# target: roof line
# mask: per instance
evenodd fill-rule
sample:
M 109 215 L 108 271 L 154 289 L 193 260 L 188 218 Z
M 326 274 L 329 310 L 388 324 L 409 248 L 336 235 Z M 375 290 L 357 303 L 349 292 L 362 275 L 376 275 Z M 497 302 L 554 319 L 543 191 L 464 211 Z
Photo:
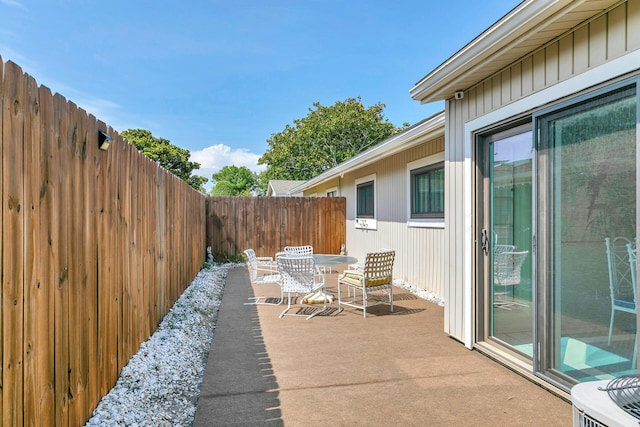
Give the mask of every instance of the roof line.
M 504 47 L 508 41 L 525 32 L 542 16 L 546 15 L 550 8 L 556 7 L 568 0 L 526 0 L 521 3 L 431 72 L 417 82 L 409 92 L 413 100 L 419 100 L 423 103 L 437 100 L 429 98 L 441 87 L 453 82 L 476 64 L 489 58 Z M 469 88 L 456 88 L 456 90 L 465 90 Z
M 298 186 L 294 187 L 291 191 L 303 191 L 324 181 L 332 179 L 356 167 L 362 167 L 379 160 L 381 156 L 385 157 L 406 149 L 423 142 L 423 137 L 435 136 L 439 133 L 444 134 L 445 115 L 443 110 L 435 114 L 398 133 L 393 135 L 375 146 L 357 155 L 326 171 Z

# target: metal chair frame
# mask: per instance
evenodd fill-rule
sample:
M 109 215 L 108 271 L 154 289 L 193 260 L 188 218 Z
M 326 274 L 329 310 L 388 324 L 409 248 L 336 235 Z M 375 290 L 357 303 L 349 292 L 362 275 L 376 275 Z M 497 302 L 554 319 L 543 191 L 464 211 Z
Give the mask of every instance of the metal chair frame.
M 276 265 L 271 257 L 257 257 L 254 250 L 250 248 L 244 251 L 248 270 L 249 270 L 251 283 L 255 285 L 274 284 L 279 284 L 280 278 Z M 248 297 L 249 301 L 243 305 L 279 305 L 283 303 L 284 296 L 281 290 L 279 297 L 260 296 L 252 297 Z M 278 302 L 268 302 L 268 300 L 278 298 Z
M 293 256 L 282 255 L 276 258 L 277 267 L 280 275 L 280 282 L 282 295 L 287 294 L 287 308 L 278 316 L 281 318 L 285 316 L 302 316 L 309 320 L 327 309 L 327 298 L 324 293 L 325 282 L 324 281 L 324 275 L 320 273 L 315 266 L 315 262 L 312 256 L 293 255 Z M 310 314 L 287 313 L 292 307 L 292 294 L 310 295 L 318 292 L 324 296 L 322 309 L 316 310 Z M 305 300 L 304 296 L 301 301 Z
M 610 324 L 608 338 L 608 344 L 611 345 L 615 316 L 616 312 L 625 312 L 630 314 L 637 315 L 636 296 L 636 254 L 635 243 L 624 237 L 619 236 L 613 238 L 605 237 L 609 277 L 609 284 L 611 304 L 611 311 Z M 633 354 L 633 366 L 635 366 L 636 355 L 637 351 L 637 330 L 636 333 Z
M 514 295 L 511 300 L 498 297 L 504 296 L 507 292 L 496 292 L 496 287 L 501 287 L 504 289 L 511 287 L 513 293 L 515 286 L 520 284 L 521 280 L 521 270 L 529 251 L 522 251 L 516 252 L 505 250 L 494 253 L 493 273 L 494 293 L 494 299 L 493 303 L 494 307 L 509 310 L 514 306 L 528 307 L 527 304 L 517 302 Z
M 395 251 L 386 251 L 380 252 L 368 253 L 365 258 L 364 267 L 361 269 L 345 271 L 338 279 L 338 302 L 340 310 L 344 305 L 363 310 L 363 317 L 366 318 L 367 312 L 367 308 L 382 304 L 388 304 L 390 307 L 390 312 L 393 312 L 393 267 L 395 256 Z M 369 294 L 380 290 L 384 294 L 388 294 L 388 301 L 378 300 L 373 303 L 369 302 Z M 342 300 L 341 286 L 347 286 L 348 296 L 348 300 Z M 357 303 L 358 293 L 362 294 L 362 304 Z M 353 298 L 350 298 L 350 294 L 353 289 Z

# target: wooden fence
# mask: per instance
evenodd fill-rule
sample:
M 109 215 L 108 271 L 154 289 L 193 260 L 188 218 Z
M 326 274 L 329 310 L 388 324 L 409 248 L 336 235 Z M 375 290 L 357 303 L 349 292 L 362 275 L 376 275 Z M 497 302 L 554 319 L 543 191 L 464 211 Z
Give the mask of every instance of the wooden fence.
M 12 62 L 3 63 L 0 57 L 0 225 L 0 276 L 3 284 L 0 299 L 0 390 L 1 426 L 41 425 L 72 426 L 84 425 L 101 398 L 114 386 L 122 368 L 156 329 L 157 325 L 197 274 L 205 258 L 207 244 L 218 254 L 236 254 L 251 246 L 260 254 L 272 254 L 286 245 L 312 244 L 317 252 L 338 253 L 345 236 L 345 202 L 343 198 L 207 198 L 138 152 L 112 129 L 44 86 L 40 86 Z M 108 151 L 98 150 L 98 130 L 104 130 L 114 138 Z
M 207 245 L 211 246 L 213 254 L 224 255 L 235 255 L 248 248 L 253 248 L 258 256 L 272 256 L 286 245 L 313 245 L 315 253 L 339 253 L 341 244 L 345 243 L 345 228 L 346 199 L 342 197 L 331 198 L 297 197 L 209 197 L 206 204 L 207 228 Z
M 99 401 L 115 383 L 123 366 L 153 332 L 175 301 L 197 274 L 206 255 L 205 233 L 205 197 L 149 160 L 107 126 L 59 95 L 42 86 L 11 62 L 4 64 L 0 58 L 0 113 L 1 241 L 0 359 L 2 364 L 0 389 L 1 425 L 39 425 L 76 426 L 84 424 Z M 114 138 L 108 151 L 98 150 L 98 129 L 104 130 Z

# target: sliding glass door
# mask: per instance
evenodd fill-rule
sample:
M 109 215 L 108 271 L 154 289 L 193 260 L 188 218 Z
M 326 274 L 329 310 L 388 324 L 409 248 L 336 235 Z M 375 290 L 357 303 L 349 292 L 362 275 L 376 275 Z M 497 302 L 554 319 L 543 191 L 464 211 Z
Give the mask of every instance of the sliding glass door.
M 585 381 L 610 378 L 635 371 L 636 346 L 635 255 L 636 227 L 636 124 L 638 120 L 636 91 L 635 84 L 609 90 L 547 113 L 543 112 L 535 118 L 539 131 L 538 152 L 539 160 L 539 213 L 540 247 L 539 281 L 541 293 L 538 317 L 541 357 L 538 368 L 541 373 L 556 377 L 562 382 Z
M 636 244 L 637 226 L 637 152 L 639 115 L 636 78 L 546 108 L 519 121 L 478 135 L 476 147 L 478 169 L 477 190 L 477 297 L 478 341 L 482 347 L 524 366 L 530 364 L 532 372 L 566 389 L 578 382 L 606 379 L 637 372 Z

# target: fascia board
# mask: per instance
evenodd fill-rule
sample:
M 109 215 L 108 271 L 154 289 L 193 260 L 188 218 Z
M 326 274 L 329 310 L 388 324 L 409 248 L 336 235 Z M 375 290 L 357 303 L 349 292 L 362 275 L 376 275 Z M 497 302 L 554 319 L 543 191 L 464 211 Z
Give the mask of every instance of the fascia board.
M 410 91 L 411 97 L 424 103 L 439 100 L 430 98 L 440 88 L 454 82 L 472 68 L 476 67 L 481 62 L 490 60 L 491 57 L 517 38 L 541 23 L 553 12 L 571 2 L 567 0 L 527 0 L 520 4 L 496 23 L 419 81 Z M 454 90 L 464 90 L 468 88 L 457 88 Z
M 349 159 L 335 167 L 326 171 L 314 178 L 292 189 L 291 191 L 302 191 L 326 181 L 333 179 L 352 170 L 366 166 L 381 159 L 412 147 L 433 138 L 444 135 L 445 115 L 443 110 L 420 123 L 404 131 L 392 136 L 374 147 Z

